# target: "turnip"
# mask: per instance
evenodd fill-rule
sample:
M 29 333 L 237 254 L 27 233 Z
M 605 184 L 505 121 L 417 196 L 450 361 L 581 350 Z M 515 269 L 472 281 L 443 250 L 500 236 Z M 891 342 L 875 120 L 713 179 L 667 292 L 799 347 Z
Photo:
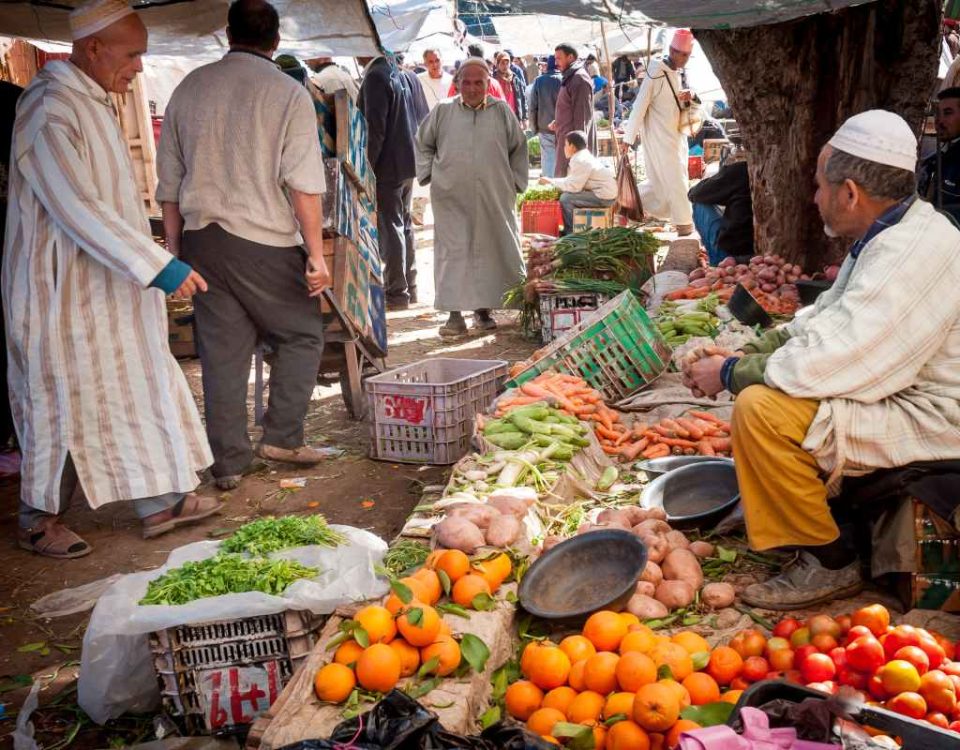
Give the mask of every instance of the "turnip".
M 688 607 L 694 601 L 696 592 L 694 588 L 688 582 L 680 580 L 665 580 L 656 588 L 655 599 L 670 610 Z
M 473 554 L 478 548 L 484 544 L 484 536 L 480 528 L 470 521 L 462 517 L 451 516 L 446 518 L 436 525 L 433 530 L 438 544 L 442 547 L 450 549 L 457 549 L 467 554 Z

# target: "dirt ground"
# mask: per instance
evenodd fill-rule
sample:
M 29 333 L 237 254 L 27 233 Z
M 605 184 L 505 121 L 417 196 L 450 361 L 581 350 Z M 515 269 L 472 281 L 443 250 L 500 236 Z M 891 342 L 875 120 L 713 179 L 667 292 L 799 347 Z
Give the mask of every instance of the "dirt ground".
M 30 604 L 47 594 L 99 580 L 113 574 L 147 570 L 163 563 L 171 549 L 187 543 L 219 536 L 260 515 L 320 512 L 331 522 L 367 528 L 388 541 L 398 533 L 425 485 L 445 481 L 447 468 L 378 462 L 367 458 L 369 424 L 351 420 L 341 398 L 339 384 L 317 385 L 307 418 L 307 442 L 344 449 L 344 455 L 306 470 L 270 464 L 257 474 L 246 478 L 237 490 L 221 494 L 209 482 L 200 488 L 200 494 L 222 496 L 222 513 L 206 522 L 146 542 L 140 538 L 139 524 L 130 507 L 110 506 L 95 512 L 78 503 L 66 515 L 67 524 L 94 546 L 91 555 L 72 561 L 54 561 L 24 552 L 16 546 L 16 512 L 20 482 L 8 481 L 0 489 L 0 591 L 0 747 L 9 741 L 15 710 L 25 696 L 30 677 L 56 678 L 41 694 L 41 706 L 59 701 L 61 707 L 42 710 L 35 715 L 39 740 L 45 748 L 113 747 L 141 738 L 152 739 L 152 727 L 144 720 L 122 721 L 106 729 L 93 728 L 75 705 L 75 679 L 82 640 L 89 613 L 46 620 L 31 615 Z M 430 356 L 515 360 L 527 357 L 535 346 L 520 336 L 511 313 L 497 314 L 500 330 L 488 335 L 441 341 L 436 332 L 444 317 L 433 309 L 432 231 L 425 229 L 418 232 L 419 304 L 407 311 L 388 314 L 389 352 L 387 367 L 394 367 Z M 185 360 L 182 365 L 198 401 L 202 403 L 199 360 Z M 281 478 L 307 477 L 306 487 L 298 491 L 280 490 Z M 251 416 L 253 376 L 251 372 Z

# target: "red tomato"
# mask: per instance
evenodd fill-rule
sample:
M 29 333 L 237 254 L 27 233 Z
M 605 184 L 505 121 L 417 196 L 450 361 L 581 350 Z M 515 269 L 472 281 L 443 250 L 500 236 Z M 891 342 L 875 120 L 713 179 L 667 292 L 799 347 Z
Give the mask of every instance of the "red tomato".
M 805 683 L 824 682 L 833 679 L 836 673 L 836 668 L 832 660 L 826 654 L 818 653 L 813 653 L 801 662 L 800 669 L 802 677 Z
M 759 681 L 764 679 L 766 675 L 770 670 L 770 666 L 766 659 L 760 656 L 749 656 L 744 662 L 743 668 L 741 674 L 744 680 L 750 683 Z
M 846 654 L 847 664 L 852 668 L 862 672 L 871 673 L 885 663 L 885 656 L 883 647 L 877 639 L 870 636 L 865 636 L 856 639 L 846 647 Z
M 874 637 L 872 632 L 864 626 L 853 626 L 847 631 L 845 644 L 848 644 L 861 637 Z
M 901 648 L 908 646 L 919 646 L 920 642 L 920 635 L 918 631 L 915 627 L 908 625 L 898 625 L 881 638 L 887 660 L 893 659 L 896 652 Z
M 918 693 L 912 692 L 903 692 L 886 701 L 885 707 L 897 713 L 916 719 L 925 719 L 927 712 L 926 702 Z
M 810 655 L 819 653 L 818 649 L 811 644 L 806 645 L 796 649 L 794 663 L 797 668 L 801 669 L 804 662 Z
M 775 626 L 772 632 L 774 637 L 778 638 L 789 639 L 793 632 L 800 627 L 800 622 L 796 619 L 791 617 L 787 617 L 778 622 Z
M 824 634 L 837 638 L 840 636 L 842 628 L 833 617 L 825 614 L 812 616 L 808 621 L 808 626 L 812 636 Z
M 920 641 L 919 646 L 926 654 L 929 660 L 929 666 L 934 669 L 938 668 L 945 661 L 945 654 L 944 650 L 934 638 L 924 631 L 920 631 Z
M 811 634 L 809 628 L 805 627 L 797 628 L 791 635 L 790 638 L 791 647 L 797 648 L 806 645 L 810 643 Z
M 838 642 L 834 636 L 828 633 L 818 633 L 812 637 L 811 642 L 821 653 L 827 653 L 838 646 Z
M 768 654 L 768 660 L 773 670 L 783 672 L 794 669 L 795 665 L 795 652 L 788 648 L 784 649 L 779 649 Z
M 894 656 L 894 659 L 902 659 L 909 662 L 915 666 L 919 674 L 922 675 L 928 671 L 930 667 L 930 661 L 926 653 L 919 646 L 905 646 L 897 651 Z
M 878 637 L 888 630 L 890 623 L 890 616 L 889 612 L 883 605 L 877 604 L 872 604 L 855 611 L 852 616 L 852 622 L 854 626 L 863 626 L 870 630 L 873 635 Z

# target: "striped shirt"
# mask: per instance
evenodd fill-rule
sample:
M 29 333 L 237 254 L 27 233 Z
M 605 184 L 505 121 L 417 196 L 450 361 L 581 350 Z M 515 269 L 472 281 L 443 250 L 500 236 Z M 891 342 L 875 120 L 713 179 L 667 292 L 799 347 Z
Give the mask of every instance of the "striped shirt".
M 68 61 L 52 61 L 39 72 L 20 99 L 14 132 L 2 290 L 9 352 L 9 384 L 13 416 L 22 451 L 22 499 L 33 507 L 50 512 L 58 511 L 60 478 L 67 454 L 71 455 L 90 506 L 195 489 L 198 472 L 213 462 L 199 415 L 182 371 L 169 351 L 164 294 L 148 287 L 171 262 L 171 254 L 152 241 L 127 148 L 107 92 Z

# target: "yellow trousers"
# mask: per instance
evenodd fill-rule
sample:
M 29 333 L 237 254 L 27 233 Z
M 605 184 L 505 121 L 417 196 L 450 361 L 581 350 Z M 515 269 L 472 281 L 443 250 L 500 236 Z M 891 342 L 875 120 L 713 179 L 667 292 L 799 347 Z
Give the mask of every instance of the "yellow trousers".
M 826 487 L 820 476 L 820 470 L 814 458 L 801 445 L 820 404 L 815 400 L 793 398 L 780 391 L 761 385 L 752 385 L 741 392 L 735 400 L 732 422 L 732 441 L 736 470 L 750 546 L 757 551 L 786 546 L 815 546 L 830 543 L 838 538 L 839 530 L 828 508 Z

